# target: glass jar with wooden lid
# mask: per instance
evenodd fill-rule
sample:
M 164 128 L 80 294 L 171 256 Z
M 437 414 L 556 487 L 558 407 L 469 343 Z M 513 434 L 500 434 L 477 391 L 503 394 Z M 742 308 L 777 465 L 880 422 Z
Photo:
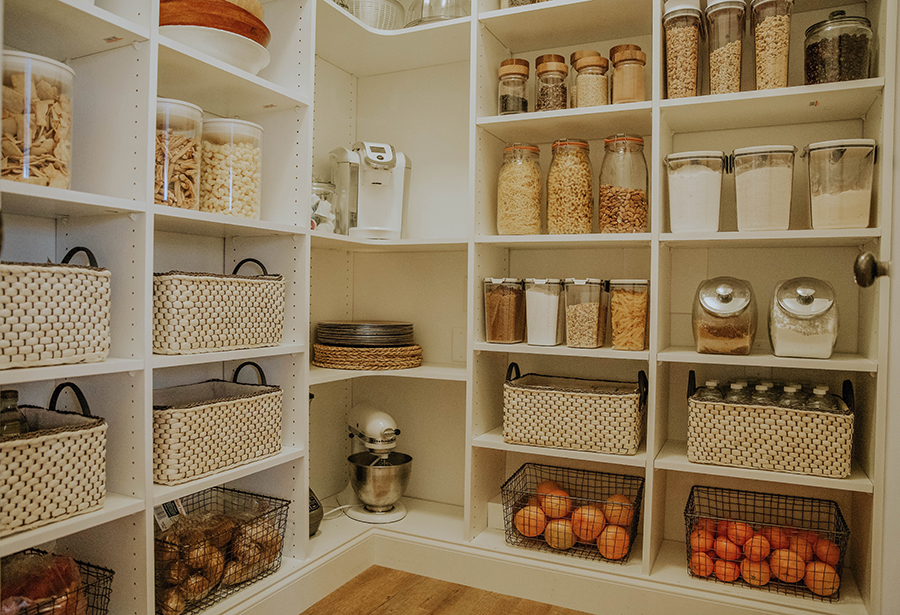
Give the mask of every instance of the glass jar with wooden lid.
M 564 62 L 548 61 L 537 65 L 536 69 L 537 79 L 536 83 L 535 106 L 535 111 L 545 111 L 566 109 L 568 101 L 566 78 L 569 70 Z
M 578 50 L 570 54 L 569 60 L 569 64 L 571 68 L 570 72 L 571 76 L 569 86 L 569 108 L 577 108 L 577 72 L 576 63 L 582 58 L 590 56 L 601 56 L 600 52 L 593 50 Z
M 614 104 L 620 103 L 641 102 L 645 100 L 645 91 L 644 80 L 646 60 L 646 54 L 636 45 L 622 45 L 611 48 L 610 55 L 614 70 L 612 92 L 612 100 Z
M 526 88 L 531 66 L 527 60 L 516 58 L 510 58 L 502 61 L 499 70 L 498 115 L 524 113 L 528 111 L 528 104 Z
M 576 87 L 580 94 L 577 98 L 577 107 L 588 107 L 608 104 L 608 80 L 607 73 L 610 62 L 605 58 L 599 56 L 585 56 L 576 61 L 575 66 L 577 72 Z

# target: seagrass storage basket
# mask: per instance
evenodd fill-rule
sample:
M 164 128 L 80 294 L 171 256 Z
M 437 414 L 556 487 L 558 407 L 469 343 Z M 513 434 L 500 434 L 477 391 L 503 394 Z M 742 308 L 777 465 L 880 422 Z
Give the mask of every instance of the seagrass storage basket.
M 275 346 L 281 344 L 284 318 L 285 294 L 285 282 L 283 276 L 270 274 L 259 260 L 247 258 L 238 263 L 231 275 L 200 273 L 169 272 L 154 275 L 153 338 L 152 346 L 154 354 L 180 355 Z M 256 263 L 264 273 L 257 276 L 241 276 L 236 273 L 248 262 Z
M 528 374 L 521 376 L 517 363 L 510 363 L 503 389 L 503 436 L 506 443 L 589 451 L 608 454 L 635 455 L 643 437 L 646 406 L 647 379 L 644 372 L 640 370 L 637 382 L 619 382 Z
M 850 531 L 837 503 L 829 500 L 693 485 L 684 510 L 688 574 L 698 578 L 834 603 L 839 600 L 844 558 L 849 545 Z M 732 554 L 728 554 L 729 546 L 720 541 L 723 536 L 731 545 Z M 716 549 L 706 550 L 714 536 Z M 735 540 L 743 545 L 735 547 Z
M 278 570 L 281 564 L 290 500 L 218 487 L 214 487 L 181 499 L 172 507 L 183 511 L 166 530 L 157 533 L 155 541 L 156 612 L 162 615 L 190 615 L 204 610 Z
M 0 437 L 0 468 L 5 469 L 0 475 L 0 537 L 38 527 L 101 508 L 104 504 L 106 492 L 106 462 L 105 458 L 107 425 L 104 419 L 92 416 L 87 401 L 79 388 L 71 382 L 63 382 L 53 391 L 48 409 L 25 405 L 18 407 L 29 423 L 30 431 L 19 435 Z M 81 406 L 82 414 L 56 410 L 59 396 L 65 388 L 70 388 L 76 396 Z
M 842 412 L 834 413 L 776 406 L 700 401 L 694 398 L 694 373 L 690 372 L 688 389 L 688 419 L 687 456 L 690 462 L 739 467 L 746 467 L 781 472 L 843 478 L 850 475 L 854 425 L 854 396 L 851 382 L 845 380 L 842 399 L 838 399 Z
M 2 563 L 2 594 L 4 598 L 4 614 L 8 604 L 5 600 L 11 600 L 10 606 L 14 615 L 107 615 L 115 571 L 67 557 L 53 555 L 39 549 L 29 549 L 3 558 Z
M 211 380 L 200 383 L 153 390 L 153 466 L 154 482 L 158 484 L 176 485 L 280 453 L 282 447 L 281 434 L 282 399 L 283 393 L 280 387 L 267 385 L 263 370 L 256 363 L 246 362 L 236 368 L 231 382 L 223 380 Z M 246 384 L 236 382 L 244 366 L 254 367 L 258 372 L 261 384 Z
M 644 484 L 643 477 L 551 466 L 529 462 L 522 465 L 501 487 L 506 542 L 513 546 L 593 560 L 601 560 L 622 564 L 627 562 L 638 531 Z M 550 480 L 563 492 L 547 490 Z M 585 523 L 585 514 L 593 516 L 594 524 Z
M 33 263 L 0 263 L 0 369 L 32 367 L 102 361 L 107 357 L 110 347 L 110 270 L 98 267 L 96 259 L 88 248 L 76 247 L 69 251 L 58 265 Z M 87 255 L 90 266 L 73 265 L 68 263 L 80 251 Z

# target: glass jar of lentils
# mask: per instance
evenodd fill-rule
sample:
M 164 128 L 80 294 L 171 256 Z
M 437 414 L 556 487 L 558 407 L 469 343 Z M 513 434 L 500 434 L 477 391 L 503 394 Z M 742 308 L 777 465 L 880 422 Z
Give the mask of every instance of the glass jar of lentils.
M 648 202 L 647 197 L 648 171 L 643 152 L 644 141 L 641 137 L 623 134 L 608 136 L 604 141 L 605 155 L 600 172 L 599 227 L 601 233 L 629 233 L 646 232 L 648 228 Z
M 565 139 L 555 141 L 552 146 L 552 160 L 547 179 L 547 199 L 548 233 L 553 234 L 583 234 L 592 232 L 593 203 L 592 182 L 592 169 L 589 157 L 589 146 L 586 140 L 576 139 Z
M 566 80 L 568 69 L 564 61 L 548 61 L 537 65 L 536 69 L 537 79 L 536 85 L 535 106 L 535 111 L 546 111 L 566 109 L 568 101 Z
M 497 200 L 497 232 L 501 235 L 520 235 L 541 234 L 541 170 L 539 161 L 540 151 L 536 144 L 514 143 L 504 148 L 503 161 L 498 177 Z

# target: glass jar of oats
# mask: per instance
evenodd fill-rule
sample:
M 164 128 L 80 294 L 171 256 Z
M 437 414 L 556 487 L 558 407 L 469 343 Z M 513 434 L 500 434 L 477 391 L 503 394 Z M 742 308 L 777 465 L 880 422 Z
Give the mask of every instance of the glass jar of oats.
M 744 36 L 746 5 L 745 0 L 708 0 L 706 12 L 709 46 L 710 95 L 741 92 L 741 76 L 742 42 Z
M 665 33 L 665 41 L 667 98 L 671 99 L 695 96 L 699 94 L 699 52 L 701 33 L 701 13 L 699 0 L 666 0 L 664 7 L 663 21 Z
M 580 234 L 591 233 L 593 212 L 592 173 L 588 141 L 579 139 L 562 139 L 554 142 L 552 146 L 553 155 L 547 181 L 547 199 L 548 233 L 553 234 Z
M 192 210 L 198 210 L 200 206 L 200 167 L 201 131 L 203 111 L 200 107 L 187 102 L 171 99 L 158 98 L 156 105 L 155 173 L 154 188 L 154 203 Z
M 648 202 L 647 197 L 648 171 L 643 152 L 644 141 L 641 137 L 623 134 L 608 136 L 604 141 L 605 154 L 600 173 L 599 228 L 601 233 L 629 233 L 646 232 L 648 228 Z
M 200 211 L 225 214 L 260 220 L 261 198 L 261 147 L 263 130 L 261 126 L 250 122 L 233 119 L 211 119 L 204 121 L 202 129 Z
M 752 0 L 751 5 L 752 27 L 755 46 L 755 70 L 757 90 L 779 88 L 788 86 L 788 67 L 790 40 L 790 26 L 793 0 Z
M 645 349 L 645 339 L 648 311 L 648 280 L 610 280 L 609 302 L 610 306 L 610 320 L 612 335 L 612 348 L 618 350 L 639 351 Z
M 497 200 L 497 232 L 501 235 L 524 235 L 541 234 L 541 170 L 539 162 L 540 151 L 538 145 L 522 143 L 514 143 L 504 148 L 503 161 L 498 177 Z

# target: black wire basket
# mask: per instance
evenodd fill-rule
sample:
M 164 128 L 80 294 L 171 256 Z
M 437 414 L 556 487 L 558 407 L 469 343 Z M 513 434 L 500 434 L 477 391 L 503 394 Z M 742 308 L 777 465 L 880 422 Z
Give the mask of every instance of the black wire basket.
M 85 615 L 106 615 L 108 612 L 114 574 L 113 570 L 80 561 L 74 560 L 77 565 L 80 577 L 80 584 L 78 589 L 59 595 L 37 601 L 35 605 L 16 612 L 20 615 L 38 615 L 46 613 L 57 613 Z M 37 549 L 29 549 L 3 559 L 4 567 L 9 560 L 19 555 L 47 555 L 47 552 Z M 7 589 L 4 585 L 3 598 L 8 600 Z
M 181 499 L 185 514 L 174 526 L 156 536 L 156 611 L 161 615 L 189 615 L 203 610 L 278 570 L 281 566 L 289 500 L 249 493 L 221 487 L 215 487 Z
M 693 486 L 684 511 L 688 573 L 694 577 L 828 602 L 837 602 L 840 597 L 840 581 L 850 536 L 849 528 L 836 502 L 827 500 L 700 486 Z M 726 562 L 734 562 L 739 568 L 738 577 L 732 578 L 737 571 Z M 716 548 L 708 549 L 711 534 Z M 732 545 L 718 542 L 723 535 Z M 764 544 L 757 536 L 765 538 Z
M 506 542 L 514 546 L 594 560 L 623 564 L 627 563 L 638 531 L 644 484 L 644 479 L 640 477 L 543 465 L 529 462 L 522 465 L 501 487 Z M 569 531 L 578 527 L 575 519 L 579 510 L 588 506 L 598 507 L 603 513 L 604 522 L 599 537 L 588 539 L 586 535 L 593 535 L 599 523 L 594 525 L 594 531 L 580 530 L 573 531 L 574 543 L 568 548 L 563 548 L 572 540 L 560 540 L 560 535 L 569 535 Z M 523 510 L 531 505 L 551 513 L 546 526 L 535 525 L 523 526 Z M 556 482 L 566 495 L 538 494 L 538 487 L 549 481 Z M 598 545 L 602 539 L 606 556 Z M 548 539 L 556 543 L 558 547 L 550 546 Z M 557 522 L 556 529 L 550 529 L 553 522 Z M 530 535 L 522 534 L 523 527 Z M 614 525 L 621 529 L 607 529 Z

